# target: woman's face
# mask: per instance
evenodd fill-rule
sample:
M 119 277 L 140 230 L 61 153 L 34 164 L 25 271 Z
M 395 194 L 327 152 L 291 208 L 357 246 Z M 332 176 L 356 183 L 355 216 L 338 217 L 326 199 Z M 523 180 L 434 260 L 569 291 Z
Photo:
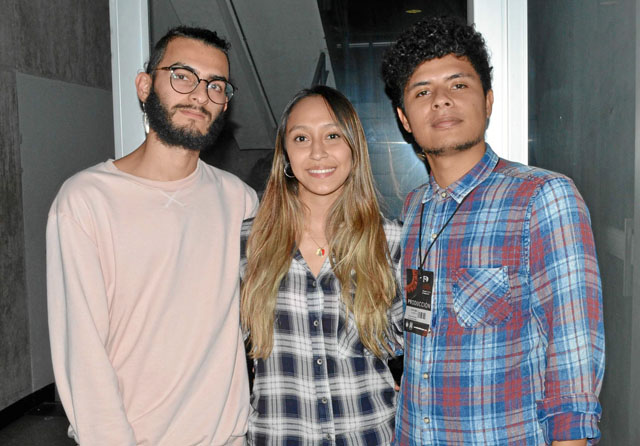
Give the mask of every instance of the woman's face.
M 314 95 L 302 99 L 293 107 L 288 118 L 285 136 L 285 147 L 294 174 L 299 183 L 299 196 L 302 201 L 324 197 L 334 200 L 340 195 L 352 168 L 352 156 L 350 148 L 322 96 Z

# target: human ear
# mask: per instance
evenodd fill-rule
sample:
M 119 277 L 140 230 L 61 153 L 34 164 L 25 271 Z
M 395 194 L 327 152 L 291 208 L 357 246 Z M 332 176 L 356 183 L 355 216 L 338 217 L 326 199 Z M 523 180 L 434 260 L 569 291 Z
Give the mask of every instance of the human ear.
M 412 133 L 412 131 L 408 120 L 402 109 L 399 107 L 397 107 L 396 110 L 399 118 L 404 128 L 408 133 Z
M 492 111 L 492 107 L 494 99 L 493 92 L 492 90 L 488 90 L 485 96 L 485 105 L 486 115 L 487 119 L 489 119 L 491 115 Z
M 144 72 L 138 74 L 135 79 L 135 84 L 138 97 L 141 102 L 145 103 L 151 91 L 152 86 L 153 82 L 151 76 Z

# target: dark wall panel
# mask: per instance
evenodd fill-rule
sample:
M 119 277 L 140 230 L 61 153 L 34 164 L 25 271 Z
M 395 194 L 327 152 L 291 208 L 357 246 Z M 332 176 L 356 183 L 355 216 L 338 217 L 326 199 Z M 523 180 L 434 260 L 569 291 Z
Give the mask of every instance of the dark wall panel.
M 2 32 L 2 63 L 10 65 L 24 73 L 107 89 L 111 89 L 110 38 L 109 8 L 106 0 L 95 1 L 87 0 L 39 0 L 21 1 L 9 0 L 2 3 L 9 3 L 8 9 L 11 13 L 6 15 L 3 7 Z
M 21 182 L 21 171 L 15 74 L 10 71 L 0 71 L 0 140 L 0 370 L 0 409 L 31 392 L 31 378 L 27 300 L 25 285 L 24 241 Z
M 46 300 L 44 294 L 44 267 L 33 268 L 34 261 L 29 262 L 26 253 L 45 253 L 42 233 L 33 234 L 34 216 L 38 218 L 37 224 L 44 226 L 42 218 L 50 204 L 47 200 L 30 201 L 29 197 L 46 186 L 39 178 L 28 175 L 34 171 L 33 160 L 42 160 L 44 155 L 55 156 L 55 143 L 65 141 L 63 131 L 81 134 L 70 113 L 43 115 L 48 93 L 59 92 L 59 84 L 42 82 L 46 80 L 63 81 L 67 92 L 70 88 L 73 94 L 59 95 L 59 105 L 69 108 L 87 103 L 100 102 L 89 109 L 78 108 L 88 119 L 92 117 L 103 132 L 93 132 L 102 137 L 108 146 L 108 135 L 112 135 L 110 103 L 111 75 L 109 0 L 3 0 L 0 5 L 0 327 L 0 410 L 53 381 L 46 332 Z M 41 144 L 29 159 L 21 156 L 24 143 L 30 139 L 29 129 L 38 128 L 45 120 L 50 132 L 44 136 L 49 144 Z M 45 91 L 34 88 L 19 98 L 17 91 L 17 81 L 23 73 L 32 76 L 34 86 L 54 85 Z M 104 159 L 104 150 L 97 152 L 101 148 L 66 145 L 64 149 L 73 155 L 79 151 L 92 153 L 97 158 Z M 25 108 L 29 100 L 37 111 L 20 122 L 19 111 Z M 69 172 L 52 167 L 47 178 L 68 176 Z M 43 265 L 43 259 L 37 257 L 38 265 Z

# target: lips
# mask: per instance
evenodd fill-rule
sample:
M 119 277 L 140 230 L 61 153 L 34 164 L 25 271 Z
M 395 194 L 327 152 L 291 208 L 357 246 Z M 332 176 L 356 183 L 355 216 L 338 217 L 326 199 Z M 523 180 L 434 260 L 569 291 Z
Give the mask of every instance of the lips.
M 462 122 L 462 119 L 452 116 L 442 116 L 432 121 L 432 127 L 438 129 L 447 129 L 455 126 Z
M 192 118 L 199 119 L 210 118 L 210 113 L 202 108 L 198 108 L 190 106 L 184 106 L 178 105 L 174 107 L 183 114 L 187 116 Z
M 309 174 L 316 177 L 325 177 L 330 175 L 337 169 L 334 167 L 330 168 L 322 168 L 308 169 Z
M 204 119 L 204 115 L 200 113 L 196 112 L 192 110 L 187 109 L 183 109 L 179 111 L 184 115 L 190 118 L 200 119 L 200 120 Z

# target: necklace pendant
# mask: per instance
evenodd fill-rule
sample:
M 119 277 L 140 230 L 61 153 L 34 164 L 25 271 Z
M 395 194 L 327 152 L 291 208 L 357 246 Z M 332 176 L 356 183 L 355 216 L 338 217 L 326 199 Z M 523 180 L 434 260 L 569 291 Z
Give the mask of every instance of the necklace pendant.
M 323 257 L 325 255 L 325 251 L 324 248 L 320 247 L 316 250 L 316 255 L 320 257 Z

